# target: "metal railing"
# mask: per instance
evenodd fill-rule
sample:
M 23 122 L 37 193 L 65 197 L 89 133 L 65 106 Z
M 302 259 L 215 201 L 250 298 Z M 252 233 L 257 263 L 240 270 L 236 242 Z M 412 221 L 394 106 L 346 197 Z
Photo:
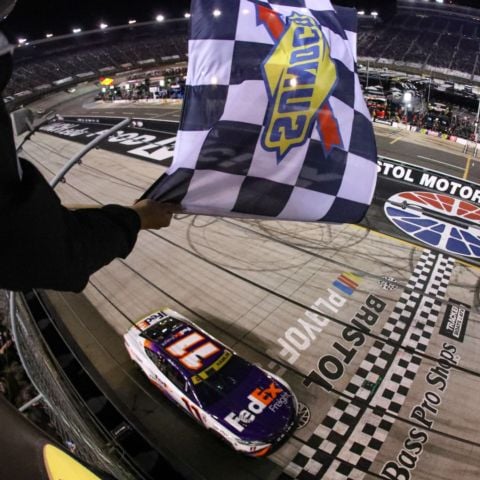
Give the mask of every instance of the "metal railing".
M 10 294 L 10 321 L 12 334 L 21 363 L 39 395 L 19 410 L 24 411 L 37 402 L 43 402 L 44 405 L 56 432 L 63 442 L 64 446 L 82 460 L 112 475 L 119 480 L 132 480 L 136 478 L 124 468 L 119 461 L 122 452 L 115 452 L 115 447 L 106 433 L 89 412 L 82 400 L 75 395 L 75 390 L 57 364 L 58 359 L 54 358 L 39 332 L 37 324 L 21 295 Z M 45 310 L 44 315 L 50 315 Z

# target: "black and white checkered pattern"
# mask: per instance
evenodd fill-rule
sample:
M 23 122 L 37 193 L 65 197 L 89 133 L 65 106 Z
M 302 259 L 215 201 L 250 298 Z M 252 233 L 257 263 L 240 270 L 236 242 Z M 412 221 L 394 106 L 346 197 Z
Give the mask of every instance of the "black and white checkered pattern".
M 395 420 L 389 413 L 399 414 L 421 363 L 422 358 L 397 347 L 376 340 L 345 391 L 353 400 L 339 399 L 284 472 L 283 478 L 343 480 L 360 480 L 370 468 L 387 437 Z M 425 352 L 434 329 L 454 265 L 454 259 L 425 250 L 414 272 L 381 333 L 382 337 L 415 351 Z M 379 384 L 379 388 L 374 390 L 367 386 Z M 372 407 L 367 410 L 365 400 Z
M 362 218 L 371 202 L 376 181 L 376 148 L 370 116 L 364 100 L 356 70 L 356 15 L 353 10 L 342 8 L 334 9 L 329 0 L 275 0 L 268 2 L 253 0 L 193 0 L 186 95 L 173 163 L 165 175 L 150 188 L 145 196 L 162 201 L 181 202 L 188 212 L 228 216 L 264 217 L 291 220 L 338 222 L 356 222 Z M 330 58 L 334 65 L 336 80 L 322 107 L 328 106 L 334 116 L 334 127 L 338 129 L 340 144 L 330 149 L 326 147 L 317 112 L 313 117 L 306 136 L 300 136 L 301 142 L 288 150 L 280 160 L 276 151 L 267 151 L 262 140 L 273 104 L 263 66 L 275 49 L 277 42 L 258 18 L 258 5 L 273 10 L 287 30 L 292 14 L 308 15 L 318 23 L 330 49 Z M 221 14 L 211 15 L 217 9 Z

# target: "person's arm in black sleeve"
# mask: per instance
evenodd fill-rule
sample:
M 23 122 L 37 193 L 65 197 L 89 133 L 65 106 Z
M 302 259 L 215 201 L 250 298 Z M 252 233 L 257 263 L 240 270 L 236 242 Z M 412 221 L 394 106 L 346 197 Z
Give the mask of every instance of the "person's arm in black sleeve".
M 37 169 L 30 162 L 22 161 L 23 178 L 10 201 L 0 206 L 0 219 L 2 226 L 0 233 L 0 288 L 15 290 L 22 290 L 30 288 L 41 288 L 65 291 L 81 291 L 86 285 L 91 274 L 118 257 L 126 257 L 134 247 L 140 228 L 158 228 L 168 225 L 171 217 L 170 206 L 153 203 L 143 206 L 130 208 L 112 205 L 97 209 L 84 209 L 71 211 L 61 205 L 59 198 Z
M 134 246 L 140 227 L 140 218 L 133 209 L 117 206 L 71 211 L 62 206 L 58 197 L 35 167 L 27 162 L 22 161 L 23 178 L 11 199 L 0 211 L 2 228 L 0 234 L 0 287 L 13 290 L 20 290 L 33 287 L 60 290 L 79 291 L 84 288 L 91 274 L 117 257 L 126 257 Z
M 74 249 L 72 258 L 81 260 L 86 272 L 95 272 L 115 258 L 126 258 L 133 248 L 136 242 L 141 223 L 139 215 L 132 209 L 116 205 L 108 205 L 100 209 L 89 208 L 71 211 L 64 208 L 64 217 Z M 81 271 L 82 265 L 78 264 L 77 271 Z M 93 251 L 93 255 L 88 252 Z

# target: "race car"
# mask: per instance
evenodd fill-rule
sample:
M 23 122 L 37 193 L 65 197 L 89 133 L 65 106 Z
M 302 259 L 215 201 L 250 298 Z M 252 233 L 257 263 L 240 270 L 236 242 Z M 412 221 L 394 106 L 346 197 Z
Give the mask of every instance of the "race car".
M 296 397 L 285 381 L 247 361 L 189 320 L 171 309 L 163 309 L 142 319 L 124 335 L 125 344 L 131 358 L 143 371 L 154 385 L 173 402 L 201 424 L 218 435 L 236 450 L 248 455 L 258 457 L 267 455 L 284 442 L 296 427 L 298 404 Z

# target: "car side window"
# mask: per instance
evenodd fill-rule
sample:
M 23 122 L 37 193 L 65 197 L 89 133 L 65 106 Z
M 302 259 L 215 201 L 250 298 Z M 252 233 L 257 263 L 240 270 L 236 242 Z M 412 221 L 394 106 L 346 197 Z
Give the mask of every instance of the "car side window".
M 172 383 L 183 392 L 184 392 L 185 388 L 185 380 L 183 376 L 171 365 L 168 365 L 166 372 L 167 376 Z
M 166 367 L 166 363 L 164 359 L 159 355 L 153 351 L 147 348 L 146 349 L 146 354 L 160 370 L 164 373 L 165 373 Z

